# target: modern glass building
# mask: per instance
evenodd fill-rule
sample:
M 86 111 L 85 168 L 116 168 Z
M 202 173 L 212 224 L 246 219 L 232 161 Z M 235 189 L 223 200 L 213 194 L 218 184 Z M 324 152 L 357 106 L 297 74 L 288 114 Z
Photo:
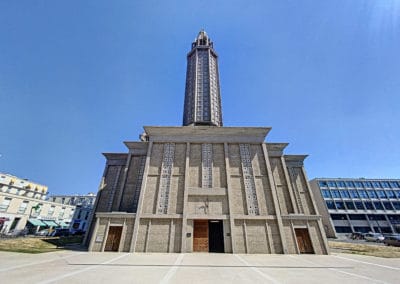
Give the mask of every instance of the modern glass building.
M 396 179 L 366 179 L 362 178 L 356 179 L 338 178 L 334 179 L 324 178 L 317 178 L 310 181 L 311 187 L 314 193 L 319 211 L 323 216 L 323 222 L 328 237 L 334 237 L 338 234 L 344 233 L 361 232 L 400 233 L 400 180 Z

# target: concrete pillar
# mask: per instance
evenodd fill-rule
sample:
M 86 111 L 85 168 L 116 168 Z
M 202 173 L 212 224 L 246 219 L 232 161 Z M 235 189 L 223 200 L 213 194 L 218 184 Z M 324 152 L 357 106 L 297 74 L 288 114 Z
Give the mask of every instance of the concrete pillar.
M 145 166 L 143 174 L 143 176 L 141 188 L 136 215 L 132 237 L 130 249 L 130 252 L 135 252 L 137 237 L 139 229 L 140 223 L 141 212 L 143 204 L 143 200 L 145 193 L 147 182 L 147 177 L 149 168 L 153 142 L 151 141 L 150 140 L 148 147 Z
M 229 144 L 225 143 L 224 144 L 225 164 L 227 184 L 227 190 L 228 204 L 229 216 L 230 232 L 232 251 L 232 253 L 236 253 L 236 251 L 234 239 L 234 231 L 233 233 L 234 227 L 234 216 L 232 213 L 232 208 L 233 202 L 231 194 L 230 194 L 232 189 L 231 184 L 230 175 L 229 154 L 228 145 Z
M 186 143 L 186 147 L 185 166 L 185 170 L 184 189 L 183 208 L 182 229 L 181 250 L 182 254 L 183 253 L 187 252 L 186 242 L 187 238 L 187 209 L 188 195 L 189 177 L 190 179 L 189 172 L 189 167 L 190 147 L 190 143 Z
M 267 169 L 269 182 L 270 182 L 271 190 L 273 198 L 273 202 L 277 219 L 278 228 L 281 240 L 282 248 L 284 254 L 288 253 L 287 249 L 286 240 L 284 236 L 282 219 L 281 218 L 281 214 L 277 197 L 277 189 L 273 176 L 268 153 L 267 148 L 265 143 L 263 143 L 262 146 Z

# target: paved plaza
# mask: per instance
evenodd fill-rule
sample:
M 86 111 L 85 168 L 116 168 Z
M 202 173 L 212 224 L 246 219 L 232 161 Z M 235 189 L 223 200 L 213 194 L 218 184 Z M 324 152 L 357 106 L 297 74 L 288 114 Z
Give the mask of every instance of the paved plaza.
M 366 256 L 345 254 L 317 255 L 251 255 L 195 253 L 191 254 L 127 253 L 91 253 L 79 251 L 58 251 L 60 252 L 37 254 L 25 254 L 6 252 L 0 252 L 0 275 L 1 283 L 104 283 L 211 283 L 316 283 L 400 283 L 400 259 L 391 259 Z

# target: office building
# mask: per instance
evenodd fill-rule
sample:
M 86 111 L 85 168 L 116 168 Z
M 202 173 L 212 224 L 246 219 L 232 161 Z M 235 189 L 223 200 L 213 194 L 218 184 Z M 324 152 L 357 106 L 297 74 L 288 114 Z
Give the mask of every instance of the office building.
M 400 233 L 400 179 L 368 179 L 360 178 L 356 179 L 346 178 L 316 178 L 310 181 L 310 184 L 318 206 L 318 210 L 322 216 L 323 223 L 328 237 L 336 237 L 340 234 L 346 234 L 356 232 Z

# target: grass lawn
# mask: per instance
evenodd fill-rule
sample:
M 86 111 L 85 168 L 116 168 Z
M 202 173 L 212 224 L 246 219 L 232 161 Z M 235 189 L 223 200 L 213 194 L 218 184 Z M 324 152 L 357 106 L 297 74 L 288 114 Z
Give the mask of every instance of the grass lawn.
M 400 247 L 386 246 L 382 246 L 371 244 L 365 243 L 359 244 L 361 243 L 350 243 L 333 241 L 329 241 L 329 245 L 331 249 L 331 252 L 340 252 L 344 253 L 357 254 L 389 258 L 400 258 Z
M 0 239 L 0 251 L 9 251 L 27 253 L 42 253 L 54 251 L 65 248 L 64 247 L 69 244 L 78 243 L 82 242 L 82 236 L 73 236 L 69 237 L 45 237 L 41 238 L 35 237 L 26 237 L 7 239 Z

